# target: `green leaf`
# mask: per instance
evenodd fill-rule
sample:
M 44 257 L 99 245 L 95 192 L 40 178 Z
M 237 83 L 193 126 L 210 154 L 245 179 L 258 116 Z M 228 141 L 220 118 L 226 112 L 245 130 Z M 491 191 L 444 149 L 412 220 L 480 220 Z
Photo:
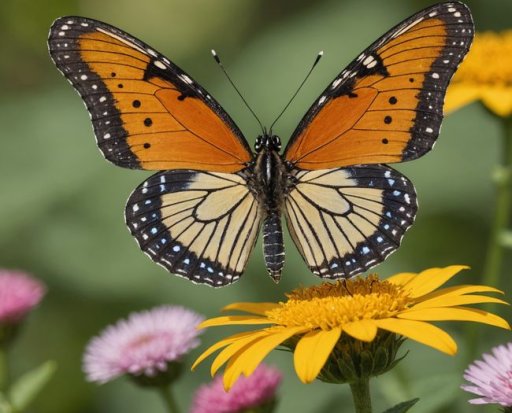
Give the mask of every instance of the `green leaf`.
M 415 398 L 398 404 L 388 409 L 384 412 L 382 413 L 402 413 L 406 412 L 414 405 L 419 401 L 419 398 Z
M 40 392 L 52 377 L 56 369 L 56 363 L 53 361 L 47 361 L 38 367 L 22 375 L 11 387 L 9 391 L 9 400 L 17 411 L 24 411 Z

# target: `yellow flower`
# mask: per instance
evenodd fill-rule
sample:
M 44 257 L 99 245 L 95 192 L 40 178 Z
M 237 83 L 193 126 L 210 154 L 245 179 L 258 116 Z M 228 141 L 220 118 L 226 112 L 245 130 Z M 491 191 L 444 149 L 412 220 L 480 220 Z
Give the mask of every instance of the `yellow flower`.
M 448 89 L 445 101 L 445 112 L 453 111 L 476 100 L 481 100 L 491 111 L 500 116 L 505 117 L 512 115 L 512 30 L 507 30 L 499 33 L 493 32 L 481 32 L 476 34 L 472 47 L 466 58 L 457 71 Z
M 294 364 L 297 375 L 305 384 L 313 381 L 319 374 L 331 355 L 345 353 L 342 346 L 346 346 L 347 338 L 357 343 L 365 351 L 381 337 L 386 341 L 390 335 L 398 346 L 406 337 L 451 355 L 457 352 L 456 342 L 444 331 L 428 322 L 435 321 L 457 320 L 478 322 L 509 329 L 509 324 L 502 318 L 485 311 L 464 306 L 479 303 L 506 303 L 499 299 L 473 293 L 492 292 L 502 293 L 493 287 L 466 285 L 445 288 L 435 291 L 466 266 L 451 266 L 444 268 L 432 268 L 419 273 L 401 273 L 380 281 L 376 275 L 331 283 L 326 282 L 316 286 L 296 289 L 287 295 L 287 300 L 279 303 L 234 303 L 223 309 L 242 311 L 250 315 L 230 315 L 205 320 L 198 328 L 226 325 L 269 325 L 261 329 L 235 334 L 218 342 L 205 351 L 195 362 L 193 368 L 217 350 L 222 349 L 213 362 L 211 368 L 212 376 L 227 362 L 224 374 L 224 386 L 228 390 L 242 373 L 248 377 L 271 350 L 281 345 L 294 350 Z M 382 351 L 376 356 L 382 358 Z

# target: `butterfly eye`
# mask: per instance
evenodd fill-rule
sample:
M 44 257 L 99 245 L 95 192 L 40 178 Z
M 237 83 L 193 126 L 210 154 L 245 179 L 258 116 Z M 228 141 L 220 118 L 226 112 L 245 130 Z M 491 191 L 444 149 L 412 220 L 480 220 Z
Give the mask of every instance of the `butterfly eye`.
M 273 135 L 272 138 L 272 143 L 274 147 L 277 151 L 280 151 L 281 149 L 281 142 L 279 137 L 275 135 Z
M 258 136 L 256 139 L 255 144 L 255 151 L 258 152 L 261 150 L 262 146 L 262 136 Z

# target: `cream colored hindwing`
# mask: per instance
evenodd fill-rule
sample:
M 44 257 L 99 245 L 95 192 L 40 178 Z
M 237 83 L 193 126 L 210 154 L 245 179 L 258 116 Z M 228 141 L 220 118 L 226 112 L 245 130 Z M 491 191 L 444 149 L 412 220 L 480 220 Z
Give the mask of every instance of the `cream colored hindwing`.
M 398 248 L 402 237 L 413 221 L 417 210 L 415 190 L 410 181 L 392 168 L 381 165 L 366 165 L 349 168 L 339 168 L 313 171 L 295 170 L 294 174 L 298 182 L 286 198 L 285 211 L 289 230 L 299 250 L 313 273 L 323 278 L 346 278 L 360 273 L 384 260 L 386 256 Z
M 232 283 L 239 278 L 244 269 L 257 237 L 261 222 L 261 211 L 257 201 L 249 190 L 246 181 L 241 175 L 183 170 L 174 170 L 155 174 L 135 190 L 130 197 L 126 209 L 126 220 L 129 228 L 141 247 L 153 260 L 172 272 L 185 277 L 196 283 L 203 283 L 217 287 Z

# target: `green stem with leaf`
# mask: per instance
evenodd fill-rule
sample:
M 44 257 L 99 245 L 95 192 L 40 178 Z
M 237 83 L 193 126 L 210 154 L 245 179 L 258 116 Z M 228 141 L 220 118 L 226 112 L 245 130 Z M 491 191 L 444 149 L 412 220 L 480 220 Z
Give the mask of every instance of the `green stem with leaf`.
M 512 246 L 512 236 L 507 230 L 510 220 L 510 216 L 512 201 L 512 117 L 507 118 L 500 118 L 503 124 L 503 131 L 502 158 L 499 165 L 495 171 L 494 178 L 496 185 L 496 199 L 494 219 L 492 226 L 487 252 L 484 270 L 484 284 L 491 286 L 498 286 L 502 265 L 504 251 L 504 247 Z
M 512 232 L 507 230 L 510 222 L 510 215 L 512 203 L 512 117 L 507 118 L 497 118 L 502 124 L 503 137 L 501 148 L 501 158 L 493 176 L 496 190 L 494 214 L 484 265 L 483 284 L 487 286 L 498 287 L 499 284 L 505 247 L 512 248 Z M 478 354 L 479 336 L 475 325 L 468 326 L 467 341 L 467 351 L 466 364 L 472 361 Z M 488 304 L 486 309 L 491 312 L 494 304 Z

